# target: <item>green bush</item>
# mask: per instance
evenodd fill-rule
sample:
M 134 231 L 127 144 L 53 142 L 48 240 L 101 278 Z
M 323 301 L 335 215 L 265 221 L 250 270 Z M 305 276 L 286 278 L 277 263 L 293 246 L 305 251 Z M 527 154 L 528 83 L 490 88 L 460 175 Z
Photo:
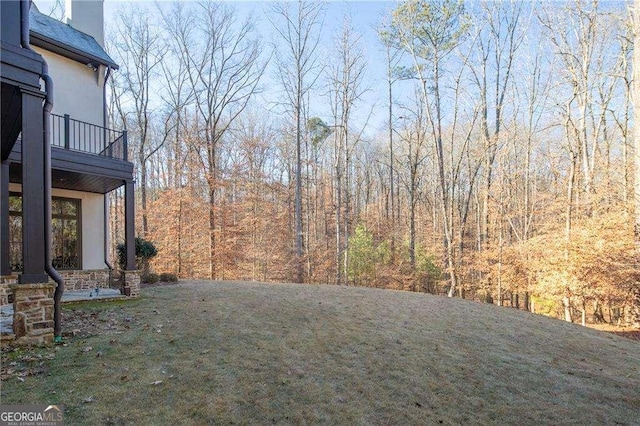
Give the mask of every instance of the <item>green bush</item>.
M 178 280 L 176 274 L 170 273 L 161 273 L 159 276 L 159 281 L 164 282 L 177 282 Z
M 135 240 L 135 254 L 138 265 L 137 264 L 138 269 L 145 270 L 145 266 L 148 270 L 148 264 L 149 260 L 156 256 L 158 252 L 157 249 L 153 243 L 142 238 L 136 237 Z M 126 246 L 124 242 L 117 245 L 118 264 L 119 264 L 121 270 L 124 270 L 126 265 Z
M 349 238 L 348 257 L 349 255 L 348 278 L 352 281 L 357 284 L 374 279 L 376 274 L 376 267 L 387 262 L 391 259 L 391 254 L 389 246 L 384 242 L 377 244 L 374 240 L 373 234 L 362 224 L 358 224 L 353 234 Z
M 158 274 L 152 273 L 148 273 L 150 274 L 147 274 L 144 280 L 147 283 L 151 284 L 156 283 L 160 280 Z

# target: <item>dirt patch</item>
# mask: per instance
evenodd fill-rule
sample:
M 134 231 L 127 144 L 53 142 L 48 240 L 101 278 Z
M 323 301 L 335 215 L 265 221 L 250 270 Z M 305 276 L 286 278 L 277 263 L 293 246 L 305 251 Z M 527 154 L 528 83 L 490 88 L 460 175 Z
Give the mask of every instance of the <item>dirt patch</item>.
M 119 334 L 130 329 L 135 322 L 135 315 L 131 315 L 125 312 L 123 308 L 117 309 L 111 309 L 107 308 L 104 310 L 96 309 L 86 310 L 81 307 L 72 307 L 67 309 L 63 309 L 61 316 L 61 321 L 64 326 L 63 331 L 63 337 L 88 337 L 103 334 Z
M 49 369 L 47 361 L 54 360 L 58 351 L 72 342 L 78 342 L 94 336 L 113 336 L 112 342 L 116 341 L 117 337 L 133 327 L 141 325 L 136 323 L 135 316 L 118 307 L 111 307 L 105 302 L 101 307 L 101 302 L 90 302 L 89 304 L 64 307 L 61 316 L 63 327 L 63 337 L 66 341 L 61 345 L 52 345 L 45 347 L 28 347 L 24 348 L 5 345 L 0 349 L 0 379 L 4 382 L 12 378 L 23 383 L 27 377 L 49 374 Z M 93 351 L 93 347 L 85 346 L 80 351 L 89 353 Z M 96 351 L 92 355 L 100 356 L 100 352 Z
M 602 331 L 608 332 L 618 336 L 624 337 L 633 340 L 640 341 L 640 329 L 632 327 L 621 327 L 613 325 L 607 324 L 589 324 L 588 326 L 597 330 Z
M 612 333 L 619 336 L 631 339 L 633 340 L 640 341 L 640 332 L 639 330 L 635 330 L 633 331 L 609 331 Z

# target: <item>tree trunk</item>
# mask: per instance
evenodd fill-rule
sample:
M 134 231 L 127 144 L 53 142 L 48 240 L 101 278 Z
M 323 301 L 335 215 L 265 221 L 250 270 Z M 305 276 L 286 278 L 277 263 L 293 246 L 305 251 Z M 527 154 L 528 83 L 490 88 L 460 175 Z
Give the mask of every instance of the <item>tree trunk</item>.
M 634 239 L 636 246 L 637 256 L 640 256 L 640 124 L 640 99 L 635 98 L 634 101 L 634 153 L 633 151 L 635 168 L 634 173 L 634 198 L 635 214 Z M 636 281 L 632 288 L 632 320 L 635 327 L 640 327 L 640 282 Z M 633 55 L 634 95 L 640 93 L 640 49 L 634 49 Z M 640 0 L 634 0 L 634 36 L 635 46 L 640 46 Z
M 209 190 L 209 244 L 209 276 L 211 280 L 216 280 L 216 247 L 215 226 L 216 222 L 215 217 L 215 190 L 212 186 Z
M 562 300 L 563 305 L 564 309 L 564 315 L 565 321 L 569 322 L 573 322 L 572 318 L 571 311 L 570 299 L 568 295 L 565 295 Z

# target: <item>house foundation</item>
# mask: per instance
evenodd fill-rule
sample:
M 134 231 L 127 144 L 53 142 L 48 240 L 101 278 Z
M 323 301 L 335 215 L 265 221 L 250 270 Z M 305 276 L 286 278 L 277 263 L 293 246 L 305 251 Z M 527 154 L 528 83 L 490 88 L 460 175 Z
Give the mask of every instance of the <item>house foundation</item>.
M 65 285 L 65 291 L 74 291 L 89 290 L 97 288 L 110 288 L 110 273 L 108 269 L 97 269 L 95 270 L 58 270 L 58 272 L 63 278 Z
M 14 311 L 13 324 L 13 333 L 15 337 L 14 343 L 18 345 L 42 345 L 52 343 L 54 338 L 54 295 L 56 284 L 49 281 L 49 283 L 34 283 L 12 284 L 9 286 L 13 294 L 13 307 Z

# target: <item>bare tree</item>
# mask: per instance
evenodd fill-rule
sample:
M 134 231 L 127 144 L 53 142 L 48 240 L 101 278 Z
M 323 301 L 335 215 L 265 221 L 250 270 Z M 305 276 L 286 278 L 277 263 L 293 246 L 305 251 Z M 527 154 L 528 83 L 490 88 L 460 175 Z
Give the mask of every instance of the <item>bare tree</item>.
M 116 54 L 117 60 L 122 66 L 122 71 L 116 74 L 112 81 L 112 89 L 116 98 L 118 113 L 122 122 L 129 131 L 131 145 L 135 147 L 138 170 L 140 178 L 139 188 L 142 211 L 142 236 L 146 236 L 148 232 L 147 202 L 148 176 L 148 161 L 164 144 L 166 137 L 154 138 L 150 129 L 155 113 L 152 102 L 154 95 L 152 85 L 163 58 L 160 35 L 147 12 L 138 8 L 128 8 L 120 11 L 117 17 L 118 25 L 114 26 L 117 30 L 111 50 Z
M 427 116 L 435 144 L 437 162 L 439 193 L 442 212 L 447 267 L 450 278 L 449 298 L 455 294 L 457 283 L 454 248 L 453 212 L 451 204 L 450 184 L 446 176 L 443 130 L 443 92 L 442 81 L 444 64 L 452 52 L 459 44 L 467 31 L 463 2 L 456 0 L 441 0 L 433 2 L 426 2 L 419 0 L 409 0 L 399 5 L 392 15 L 392 34 L 397 44 L 409 54 L 413 62 L 415 76 L 420 82 L 422 101 L 426 107 Z
M 219 146 L 228 129 L 244 110 L 252 96 L 257 93 L 259 83 L 267 63 L 260 60 L 261 45 L 254 35 L 253 19 L 249 16 L 244 22 L 238 23 L 234 10 L 226 4 L 207 1 L 195 4 L 193 9 L 185 10 L 176 8 L 166 13 L 174 15 L 174 20 L 165 15 L 165 23 L 174 23 L 166 27 L 183 64 L 193 96 L 195 111 L 199 125 L 199 137 L 194 148 L 199 152 L 202 165 L 205 172 L 208 189 L 209 219 L 209 274 L 211 279 L 217 279 L 216 255 L 216 234 L 217 230 L 216 211 L 219 180 Z
M 335 158 L 334 162 L 336 185 L 336 261 L 337 283 L 342 283 L 340 270 L 344 271 L 345 283 L 348 279 L 348 243 L 349 237 L 350 207 L 349 201 L 352 195 L 350 189 L 350 178 L 352 163 L 352 153 L 354 141 L 350 133 L 351 119 L 355 103 L 360 99 L 365 90 L 363 86 L 363 80 L 366 64 L 360 40 L 360 36 L 355 33 L 349 18 L 345 16 L 342 29 L 335 41 L 335 54 L 334 65 L 330 67 L 330 75 L 329 79 L 331 104 L 334 123 Z
M 294 3 L 283 2 L 274 4 L 273 11 L 275 16 L 271 22 L 273 27 L 280 39 L 280 49 L 276 49 L 275 55 L 278 74 L 286 99 L 286 111 L 292 115 L 295 128 L 295 143 L 296 147 L 295 162 L 295 196 L 294 207 L 296 271 L 296 282 L 304 282 L 304 233 L 302 205 L 302 172 L 303 166 L 302 161 L 303 139 L 305 134 L 304 121 L 304 108 L 305 98 L 319 76 L 319 59 L 316 52 L 320 41 L 320 30 L 322 26 L 323 4 L 316 2 L 300 0 Z
M 398 149 L 399 153 L 398 158 L 403 166 L 399 171 L 400 178 L 406 189 L 408 196 L 407 202 L 409 221 L 409 259 L 412 271 L 416 269 L 416 218 L 418 203 L 422 193 L 421 189 L 424 176 L 424 166 L 428 159 L 427 139 L 428 135 L 427 115 L 424 104 L 418 100 L 413 108 L 406 108 L 406 113 L 403 117 L 407 122 L 402 131 Z
M 635 213 L 634 240 L 638 254 L 640 256 L 640 129 L 638 125 L 640 122 L 640 100 L 634 98 L 634 164 L 635 168 L 634 175 L 634 197 Z M 636 281 L 632 293 L 633 299 L 632 303 L 633 311 L 633 320 L 636 326 L 640 326 L 640 283 Z M 640 49 L 635 48 L 633 54 L 633 70 L 635 94 L 640 93 Z M 634 9 L 633 20 L 634 18 L 634 46 L 640 46 L 640 0 L 635 0 L 633 5 Z
M 481 105 L 480 123 L 484 148 L 482 202 L 482 212 L 479 239 L 480 250 L 489 237 L 489 203 L 493 174 L 493 169 L 498 147 L 503 120 L 504 103 L 513 77 L 512 70 L 517 51 L 523 39 L 519 30 L 519 23 L 523 3 L 483 2 L 482 7 L 481 21 L 478 25 L 475 46 L 477 50 L 479 66 L 470 67 L 474 81 L 478 88 Z
M 393 258 L 395 255 L 395 230 L 397 217 L 396 210 L 395 174 L 394 169 L 394 145 L 393 94 L 393 85 L 400 79 L 399 70 L 399 62 L 402 56 L 402 50 L 396 48 L 387 24 L 378 29 L 378 36 L 384 49 L 386 70 L 386 77 L 388 101 L 388 117 L 389 161 L 389 205 L 385 212 L 391 221 L 391 253 Z

